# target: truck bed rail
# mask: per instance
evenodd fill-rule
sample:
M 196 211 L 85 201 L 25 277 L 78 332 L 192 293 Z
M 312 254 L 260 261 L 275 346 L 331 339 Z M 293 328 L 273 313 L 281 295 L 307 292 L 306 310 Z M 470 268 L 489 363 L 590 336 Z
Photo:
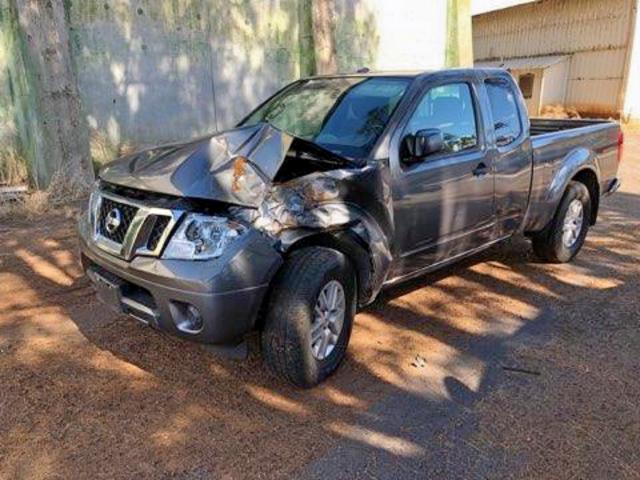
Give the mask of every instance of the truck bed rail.
M 566 130 L 575 129 L 609 122 L 608 120 L 592 119 L 559 119 L 537 118 L 531 118 L 530 121 L 531 126 L 530 135 L 534 136 Z

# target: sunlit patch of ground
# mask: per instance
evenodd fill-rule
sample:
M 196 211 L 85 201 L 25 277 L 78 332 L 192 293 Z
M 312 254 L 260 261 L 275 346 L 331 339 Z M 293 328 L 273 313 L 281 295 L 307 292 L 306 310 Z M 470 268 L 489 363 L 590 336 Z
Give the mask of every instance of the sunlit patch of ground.
M 255 353 L 244 363 L 220 359 L 205 349 L 145 328 L 128 318 L 116 316 L 98 303 L 77 262 L 73 220 L 61 218 L 0 226 L 0 478 L 60 478 L 129 477 L 237 478 L 329 475 L 324 467 L 347 457 L 353 467 L 380 477 L 385 462 L 397 461 L 403 476 L 460 477 L 469 472 L 489 472 L 486 477 L 543 478 L 639 478 L 640 399 L 640 244 L 640 136 L 627 136 L 622 191 L 605 203 L 599 224 L 594 228 L 580 257 L 570 265 L 547 265 L 536 262 L 523 238 L 514 240 L 445 271 L 393 289 L 358 314 L 347 359 L 330 381 L 311 392 L 294 389 L 272 377 Z

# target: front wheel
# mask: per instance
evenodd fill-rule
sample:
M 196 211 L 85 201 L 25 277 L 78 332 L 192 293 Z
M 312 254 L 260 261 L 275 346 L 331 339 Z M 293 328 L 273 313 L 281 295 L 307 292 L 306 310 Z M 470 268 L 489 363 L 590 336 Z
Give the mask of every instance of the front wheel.
M 272 370 L 295 385 L 308 388 L 317 385 L 335 371 L 344 357 L 352 328 L 356 305 L 356 284 L 354 271 L 346 257 L 336 250 L 320 247 L 310 247 L 294 252 L 277 275 L 267 309 L 265 323 L 261 338 L 264 358 Z
M 541 232 L 532 238 L 533 249 L 537 256 L 543 260 L 555 263 L 565 263 L 571 261 L 577 254 L 583 246 L 589 227 L 591 216 L 591 201 L 589 191 L 585 185 L 579 182 L 570 182 L 551 223 Z

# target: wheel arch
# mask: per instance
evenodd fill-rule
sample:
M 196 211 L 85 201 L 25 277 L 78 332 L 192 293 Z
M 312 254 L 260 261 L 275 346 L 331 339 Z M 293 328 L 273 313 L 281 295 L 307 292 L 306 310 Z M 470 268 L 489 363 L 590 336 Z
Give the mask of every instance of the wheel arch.
M 359 237 L 347 228 L 327 232 L 300 230 L 292 237 L 293 231 L 288 236 L 286 246 L 282 250 L 283 260 L 272 276 L 268 291 L 264 297 L 254 325 L 254 330 L 263 330 L 268 303 L 275 281 L 290 255 L 297 251 L 311 247 L 322 247 L 334 249 L 345 255 L 353 265 L 356 272 L 356 285 L 358 296 L 357 301 L 359 305 L 367 304 L 371 299 L 370 291 L 373 280 L 373 266 L 371 255 L 366 246 Z
M 591 201 L 591 212 L 590 225 L 595 225 L 597 219 L 600 201 L 600 188 L 596 172 L 590 168 L 583 168 L 576 173 L 571 179 L 571 181 L 582 183 L 588 189 Z
M 373 268 L 371 258 L 371 254 L 368 248 L 360 238 L 348 229 L 341 229 L 328 232 L 315 232 L 302 235 L 295 241 L 289 245 L 285 253 L 285 262 L 287 256 L 294 252 L 304 248 L 313 247 L 324 247 L 333 249 L 340 252 L 347 257 L 352 264 L 356 274 L 357 289 L 358 295 L 358 304 L 368 303 L 370 288 L 373 276 Z
M 592 198 L 592 212 L 590 220 L 590 224 L 594 224 L 597 217 L 599 202 L 599 181 L 600 175 L 597 158 L 593 151 L 585 147 L 581 147 L 573 150 L 563 159 L 553 177 L 548 189 L 545 203 L 547 207 L 553 207 L 539 212 L 539 220 L 538 224 L 541 228 L 545 228 L 552 220 L 553 216 L 566 192 L 570 182 L 575 181 L 582 183 L 587 187 Z

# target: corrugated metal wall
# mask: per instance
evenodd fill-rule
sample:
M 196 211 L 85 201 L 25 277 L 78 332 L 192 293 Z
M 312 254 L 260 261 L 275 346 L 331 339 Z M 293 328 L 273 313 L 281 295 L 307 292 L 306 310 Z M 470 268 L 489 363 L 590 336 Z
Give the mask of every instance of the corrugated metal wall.
M 636 0 L 544 0 L 537 2 L 473 17 L 474 61 L 492 60 L 555 54 L 571 55 L 567 95 L 567 104 L 575 107 L 584 113 L 599 115 L 617 114 L 622 106 L 622 92 L 632 24 L 632 8 Z

